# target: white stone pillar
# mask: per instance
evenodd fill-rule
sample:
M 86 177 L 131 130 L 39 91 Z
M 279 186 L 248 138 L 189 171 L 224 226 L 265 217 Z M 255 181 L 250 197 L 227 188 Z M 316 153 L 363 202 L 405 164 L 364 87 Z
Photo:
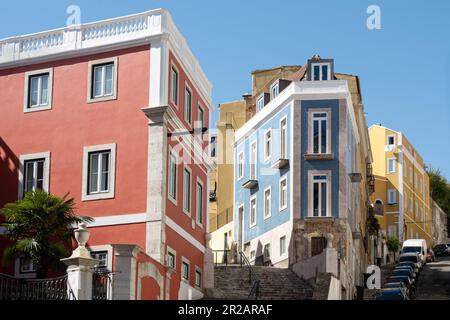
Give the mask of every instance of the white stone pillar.
M 68 277 L 67 284 L 68 296 L 69 300 L 92 300 L 92 284 L 93 268 L 98 262 L 98 260 L 93 258 L 85 246 L 89 238 L 90 234 L 84 223 L 81 223 L 78 229 L 75 230 L 75 236 L 78 246 L 69 258 L 61 259 L 68 267 L 67 270 Z
M 206 240 L 207 244 L 206 249 L 204 255 L 204 276 L 203 283 L 204 283 L 203 287 L 206 289 L 210 289 L 214 288 L 214 256 L 213 252 L 211 248 L 211 235 L 212 234 L 208 233 L 204 236 L 206 236 Z
M 137 262 L 136 256 L 140 250 L 139 246 L 124 244 L 114 244 L 113 247 L 115 258 L 115 270 L 114 281 L 112 285 L 112 300 L 136 300 Z

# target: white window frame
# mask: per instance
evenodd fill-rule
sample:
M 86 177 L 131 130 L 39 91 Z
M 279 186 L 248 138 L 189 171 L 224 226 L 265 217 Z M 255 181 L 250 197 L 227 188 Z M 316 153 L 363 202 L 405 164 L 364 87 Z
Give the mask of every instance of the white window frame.
M 257 199 L 256 195 L 255 195 L 251 197 L 249 203 L 249 222 L 250 228 L 251 228 L 257 225 Z M 255 213 L 254 218 L 255 218 L 253 222 L 252 221 L 252 204 L 253 200 L 255 204 L 255 207 L 254 211 Z
M 331 108 L 311 108 L 308 112 L 308 123 L 309 127 L 308 144 L 308 153 L 316 155 L 331 154 L 332 150 L 331 123 L 332 120 L 331 115 Z M 314 154 L 314 114 L 321 114 L 326 113 L 326 137 L 327 141 L 326 146 L 326 152 L 322 153 L 320 148 L 321 144 L 321 137 L 319 133 L 319 152 Z M 321 131 L 319 128 L 319 132 Z M 320 123 L 321 126 L 321 122 Z
M 397 232 L 397 225 L 393 225 L 392 224 L 388 225 L 388 236 L 393 236 L 398 237 Z
M 175 250 L 169 246 L 167 246 L 166 252 L 166 266 L 173 269 L 173 270 L 177 270 L 177 263 L 176 259 L 177 255 L 176 250 Z M 171 266 L 169 263 L 169 254 L 173 255 L 174 259 L 174 266 Z
M 280 249 L 279 252 L 281 257 L 285 256 L 287 252 L 287 246 L 286 248 L 287 241 L 286 243 L 287 238 L 285 234 L 284 236 L 280 237 L 279 241 L 279 245 Z M 284 241 L 284 252 L 282 252 L 282 241 Z
M 413 185 L 413 168 L 412 163 L 409 168 L 409 171 L 410 175 L 409 180 L 412 187 Z
M 242 179 L 244 177 L 245 169 L 244 162 L 245 164 L 245 156 L 243 151 L 242 151 L 238 153 L 238 157 L 237 162 L 238 166 L 237 171 L 238 178 L 237 179 L 238 181 Z
M 192 114 L 193 96 L 193 92 L 191 88 L 186 84 L 185 83 L 185 87 L 184 112 L 184 118 L 186 122 L 190 125 L 192 125 Z M 188 98 L 187 100 L 188 92 L 190 96 L 190 107 L 187 103 Z M 189 108 L 189 113 L 188 111 Z
M 87 201 L 103 199 L 107 199 L 114 198 L 115 194 L 115 177 L 116 155 L 116 143 L 111 143 L 109 144 L 97 145 L 84 147 L 83 152 L 83 163 L 82 186 L 82 201 Z M 93 152 L 104 151 L 110 150 L 110 154 L 109 187 L 109 192 L 104 192 L 92 194 L 89 194 L 88 189 L 89 174 L 88 170 L 89 166 L 89 154 Z
M 332 184 L 331 171 L 327 170 L 328 171 L 322 171 L 310 170 L 308 173 L 308 214 L 307 216 L 311 218 L 321 218 L 332 217 Z M 314 208 L 313 204 L 314 190 L 314 176 L 326 176 L 326 188 L 327 192 L 326 207 L 327 205 L 326 211 L 326 215 L 321 217 L 319 209 L 319 216 L 314 216 Z M 321 202 L 319 198 L 319 206 L 321 206 Z
M 324 81 L 331 80 L 331 63 L 327 62 L 321 62 L 319 63 L 311 63 L 311 81 Z M 323 80 L 322 67 L 323 65 L 327 65 L 327 80 Z M 314 73 L 314 68 L 315 66 L 319 66 L 319 80 L 315 80 Z
M 40 159 L 44 159 L 44 165 L 43 169 L 44 169 L 43 175 L 44 179 L 43 184 L 43 189 L 45 192 L 49 192 L 50 167 L 50 151 L 45 152 L 30 154 L 21 155 L 19 158 L 18 182 L 18 200 L 22 199 L 24 195 L 25 173 L 25 162 Z
M 200 130 L 200 137 L 203 137 L 203 130 L 205 117 L 204 108 L 199 104 L 198 103 L 197 110 L 197 126 Z
M 205 190 L 203 181 L 199 178 L 197 176 L 196 181 L 195 189 L 196 195 L 196 208 L 195 212 L 196 216 L 196 224 L 201 227 L 203 227 L 203 223 L 205 218 L 204 210 L 205 212 L 205 194 L 204 196 Z M 202 190 L 201 197 L 201 211 L 199 215 L 199 195 L 197 187 L 199 185 L 200 185 Z M 201 216 L 201 222 L 200 219 L 199 219 Z
M 396 136 L 394 135 L 388 135 L 386 139 L 386 145 L 390 147 L 395 147 L 396 145 Z M 394 139 L 394 143 L 393 144 L 389 144 L 389 139 L 392 138 Z
M 284 176 L 280 178 L 279 183 L 279 211 L 281 211 L 287 209 L 288 205 L 288 183 L 287 176 Z M 285 192 L 286 195 L 284 201 L 285 202 L 283 206 L 283 189 L 282 184 L 285 180 L 285 187 L 284 187 L 286 191 Z
M 202 287 L 203 282 L 203 278 L 202 269 L 197 266 L 195 266 L 195 270 L 194 275 L 195 275 L 194 282 L 195 287 L 201 289 Z M 197 275 L 200 274 L 200 284 L 197 284 Z
M 396 190 L 394 189 L 388 189 L 387 197 L 388 201 L 387 201 L 389 205 L 397 204 L 397 200 L 396 197 L 397 199 Z
M 272 100 L 276 98 L 279 94 L 279 80 L 276 80 L 270 87 L 270 100 Z M 276 89 L 275 93 L 274 94 L 274 89 Z
M 183 166 L 183 212 L 189 216 L 190 217 L 191 216 L 192 202 L 192 180 L 193 182 L 192 175 L 192 171 L 190 167 L 185 164 Z M 185 177 L 186 179 L 185 173 L 188 172 L 189 174 L 189 187 L 187 191 L 186 189 L 186 184 Z M 187 197 L 186 195 L 188 190 L 189 196 Z M 187 203 L 188 207 L 187 209 L 186 205 Z M 185 202 L 187 201 L 188 203 Z
M 168 199 L 176 205 L 177 205 L 178 192 L 178 188 L 177 183 L 179 179 L 178 174 L 178 169 L 179 163 L 178 165 L 179 160 L 177 155 L 175 151 L 174 153 L 173 150 L 170 146 L 169 148 L 168 167 L 168 176 L 167 193 Z M 175 160 L 175 174 L 174 177 L 171 171 L 171 161 L 172 155 Z M 171 193 L 170 186 L 173 185 L 174 187 L 175 194 L 173 196 Z M 172 181 L 175 176 L 175 182 Z
M 288 154 L 288 125 L 287 116 L 284 116 L 280 121 L 280 159 L 287 159 L 288 157 L 287 152 Z M 283 135 L 284 137 L 284 144 L 283 141 Z M 284 126 L 283 124 L 284 121 Z
M 264 93 L 259 96 L 258 97 L 256 101 L 256 107 L 257 111 L 261 111 L 265 106 L 264 99 L 265 101 L 264 97 Z
M 87 103 L 92 103 L 104 101 L 115 100 L 117 99 L 117 93 L 118 71 L 118 57 L 111 57 L 113 58 L 108 58 L 90 61 L 88 63 L 88 75 L 87 98 Z M 94 95 L 94 68 L 99 65 L 103 65 L 105 64 L 113 64 L 112 94 L 108 95 L 104 95 L 96 97 Z
M 265 188 L 263 194 L 263 211 L 264 221 L 272 216 L 272 193 L 271 186 Z M 266 208 L 266 193 L 269 192 L 269 198 L 268 196 L 269 201 L 269 205 L 268 212 L 266 215 L 267 206 Z
M 257 140 L 253 140 L 250 144 L 250 180 L 257 180 L 258 178 L 258 174 L 257 176 L 258 170 L 257 171 L 258 164 L 258 151 Z M 254 155 L 254 163 L 252 163 L 252 155 Z M 255 146 L 255 150 L 253 154 L 253 146 Z
M 411 194 L 410 199 L 410 204 L 409 208 L 410 206 L 410 212 L 412 216 L 414 213 L 414 208 L 413 197 Z
M 92 252 L 107 252 L 107 262 L 106 269 L 108 270 L 112 270 L 113 260 L 113 249 L 111 245 L 96 245 L 92 246 L 89 246 L 89 251 Z
M 173 64 L 171 64 L 170 75 L 170 87 L 171 85 L 170 94 L 170 100 L 178 109 L 179 95 L 179 90 L 180 74 L 178 68 Z M 173 72 L 175 72 L 177 76 L 176 82 L 175 86 L 173 82 L 174 81 L 173 76 Z
M 256 250 L 251 250 L 250 252 L 249 261 L 252 262 L 256 259 Z
M 183 256 L 181 260 L 181 277 L 182 281 L 186 281 L 189 282 L 190 280 L 190 261 L 186 258 Z M 184 274 L 183 263 L 187 265 L 188 267 L 188 274 L 186 279 L 184 276 Z
M 396 158 L 388 158 L 387 161 L 387 173 L 390 174 L 395 174 L 396 172 Z M 392 160 L 393 162 L 393 170 L 390 170 L 390 164 Z
M 273 144 L 273 137 L 272 130 L 271 128 L 267 130 L 266 130 L 264 134 L 264 161 L 268 161 L 271 157 L 272 156 Z M 267 136 L 270 134 L 270 137 Z
M 24 113 L 41 111 L 48 110 L 52 109 L 52 99 L 53 77 L 53 68 L 46 68 L 48 69 L 43 69 L 30 71 L 25 73 L 24 80 L 24 96 L 23 111 Z M 36 76 L 44 74 L 48 74 L 48 81 L 47 94 L 48 98 L 47 100 L 47 104 L 44 105 L 40 105 L 32 107 L 29 105 L 30 89 L 31 91 L 30 84 L 30 78 Z

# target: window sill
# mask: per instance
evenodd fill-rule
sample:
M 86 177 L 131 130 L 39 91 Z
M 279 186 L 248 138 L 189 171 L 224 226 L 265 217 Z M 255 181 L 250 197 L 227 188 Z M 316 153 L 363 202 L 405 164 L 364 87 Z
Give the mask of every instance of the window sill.
M 305 160 L 309 161 L 314 160 L 332 160 L 334 159 L 334 155 L 333 153 L 325 154 L 315 154 L 309 153 L 304 155 Z
M 45 105 L 47 106 L 31 107 L 26 107 L 23 112 L 26 113 L 38 112 L 42 111 L 51 110 L 52 108 L 52 106 L 50 105 Z
M 106 193 L 102 193 L 90 195 L 84 194 L 83 193 L 81 201 L 92 201 L 97 200 L 112 199 L 114 198 L 114 194 L 113 192 L 110 192 Z
M 111 96 L 100 97 L 96 98 L 88 98 L 87 101 L 88 104 L 96 103 L 100 102 L 104 102 L 113 100 L 117 100 L 117 95 L 115 94 Z
M 318 217 L 313 216 L 309 216 L 304 218 L 306 219 L 304 220 L 318 220 L 329 221 L 327 220 L 331 221 L 334 221 L 335 218 L 331 216 L 316 216 Z
M 287 159 L 281 158 L 279 159 L 272 164 L 272 168 L 282 169 L 283 168 L 289 165 L 289 160 Z

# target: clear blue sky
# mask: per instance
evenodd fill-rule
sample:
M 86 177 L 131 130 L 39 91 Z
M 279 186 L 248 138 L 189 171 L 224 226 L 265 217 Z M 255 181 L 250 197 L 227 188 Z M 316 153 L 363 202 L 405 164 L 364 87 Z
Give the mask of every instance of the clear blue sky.
M 379 123 L 405 133 L 424 158 L 427 164 L 440 169 L 450 179 L 450 1 L 372 0 L 271 1 L 229 0 L 225 1 L 201 0 L 153 1 L 135 0 L 119 1 L 51 0 L 29 1 L 17 0 L 1 4 L 0 17 L 0 38 L 50 29 L 64 26 L 67 18 L 66 9 L 71 3 L 81 6 L 81 21 L 88 22 L 163 7 L 170 10 L 179 28 L 213 84 L 213 100 L 215 104 L 241 98 L 242 93 L 251 89 L 250 72 L 255 69 L 275 67 L 281 65 L 302 64 L 315 53 L 327 58 L 334 58 L 336 71 L 360 76 L 368 124 Z M 366 26 L 367 6 L 377 4 L 381 9 L 382 30 L 368 30 Z

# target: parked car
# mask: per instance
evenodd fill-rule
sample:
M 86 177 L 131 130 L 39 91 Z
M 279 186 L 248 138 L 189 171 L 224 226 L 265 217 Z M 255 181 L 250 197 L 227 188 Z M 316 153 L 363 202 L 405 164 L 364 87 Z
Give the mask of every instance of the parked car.
M 403 282 L 407 288 L 412 289 L 412 283 L 410 277 L 407 275 L 395 275 L 397 276 L 393 276 L 389 277 L 388 282 Z
M 437 244 L 433 249 L 435 253 L 435 256 L 438 257 L 445 256 L 449 255 L 450 251 L 450 247 L 446 244 Z
M 375 300 L 409 300 L 408 295 L 400 288 L 390 288 L 386 289 L 383 289 L 376 293 L 375 298 Z
M 422 264 L 425 265 L 426 263 L 426 259 L 427 245 L 426 240 L 422 239 L 410 239 L 405 241 L 404 240 L 403 245 L 401 251 L 402 255 L 404 253 L 418 253 L 422 261 Z
M 404 262 L 399 262 L 397 265 L 397 267 L 408 266 L 412 268 L 418 277 L 420 270 L 415 262 L 409 261 L 402 261 Z
M 399 288 L 403 290 L 407 296 L 411 299 L 413 298 L 413 291 L 408 288 L 403 282 L 390 282 L 386 284 L 385 284 L 383 289 L 395 289 Z
M 427 252 L 426 259 L 427 263 L 430 262 L 434 262 L 435 260 L 435 255 L 433 250 L 429 248 L 428 247 Z
M 423 265 L 422 260 L 419 255 L 418 253 L 402 253 L 399 258 L 399 262 L 406 262 L 404 261 L 410 262 L 414 262 L 420 271 Z
M 391 276 L 393 277 L 400 276 L 405 276 L 409 277 L 412 286 L 416 285 L 415 284 L 415 276 L 414 272 L 410 269 L 394 269 Z
M 417 283 L 417 280 L 418 274 L 416 273 L 414 268 L 410 266 L 402 265 L 400 266 L 396 266 L 394 269 L 394 271 L 400 270 L 404 270 L 408 271 L 413 278 Z

